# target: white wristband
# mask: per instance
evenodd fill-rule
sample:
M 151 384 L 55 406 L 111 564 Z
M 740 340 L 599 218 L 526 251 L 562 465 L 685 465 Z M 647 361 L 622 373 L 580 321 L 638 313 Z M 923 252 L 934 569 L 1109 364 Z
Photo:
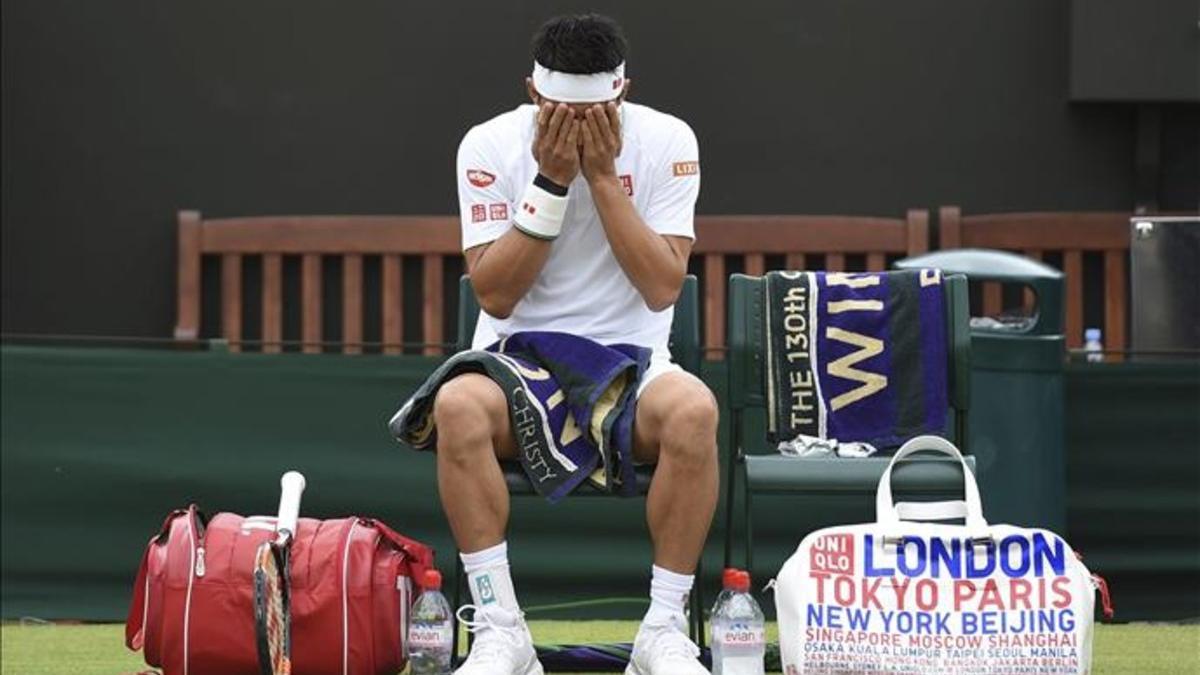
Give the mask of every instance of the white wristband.
M 540 239 L 553 240 L 559 235 L 565 216 L 568 197 L 555 195 L 534 184 L 530 183 L 513 218 L 513 223 L 518 229 L 526 234 Z

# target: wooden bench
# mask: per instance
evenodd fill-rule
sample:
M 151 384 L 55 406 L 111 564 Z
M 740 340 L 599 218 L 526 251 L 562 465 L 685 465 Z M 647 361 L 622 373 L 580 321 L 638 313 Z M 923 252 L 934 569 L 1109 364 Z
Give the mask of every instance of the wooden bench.
M 1104 312 L 1103 340 L 1106 349 L 1119 351 L 1127 348 L 1129 225 L 1131 214 L 1120 212 L 1051 212 L 963 215 L 958 206 L 946 206 L 939 210 L 940 248 L 989 248 L 1007 250 L 1043 261 L 1050 252 L 1060 253 L 1065 280 L 1066 336 L 1068 348 L 1084 346 L 1084 294 L 1102 293 Z M 1091 251 L 1101 252 L 1103 259 L 1103 289 L 1085 288 L 1084 253 Z M 989 282 L 983 286 L 983 314 L 990 316 L 998 314 L 1004 309 L 1001 285 Z
M 301 349 L 308 354 L 322 351 L 322 256 L 342 257 L 342 334 L 340 342 L 343 353 L 362 352 L 363 306 L 363 256 L 381 256 L 381 328 L 384 353 L 400 353 L 403 334 L 402 256 L 413 255 L 423 258 L 423 352 L 429 355 L 442 354 L 444 301 L 443 266 L 446 256 L 460 256 L 458 217 L 451 216 L 310 216 L 254 217 L 204 220 L 196 210 L 178 213 L 178 283 L 176 339 L 186 340 L 199 338 L 201 299 L 201 256 L 217 255 L 221 262 L 221 335 L 235 352 L 244 344 L 242 328 L 242 257 L 262 257 L 262 313 L 261 344 L 264 352 L 280 352 L 283 342 L 283 309 L 282 256 L 299 256 L 301 263 Z
M 725 346 L 727 257 L 741 258 L 741 272 L 759 277 L 766 270 L 766 256 L 782 256 L 782 263 L 785 269 L 822 269 L 832 271 L 846 271 L 847 256 L 863 255 L 866 270 L 887 270 L 889 256 L 907 256 L 927 252 L 929 244 L 928 211 L 911 209 L 903 219 L 847 216 L 780 215 L 698 216 L 696 224 L 697 236 L 692 258 L 704 261 L 698 275 L 702 278 L 704 297 L 704 342 L 708 358 L 720 358 Z M 810 255 L 818 258 L 814 266 L 806 264 Z
M 245 257 L 260 257 L 263 273 L 261 345 L 264 352 L 280 352 L 283 345 L 283 308 L 286 301 L 282 280 L 283 256 L 300 257 L 301 350 L 309 354 L 323 351 L 322 256 L 342 257 L 342 335 L 338 343 L 344 353 L 362 353 L 363 342 L 363 278 L 363 256 L 378 255 L 382 260 L 380 305 L 383 353 L 400 353 L 403 334 L 402 256 L 422 257 L 422 353 L 439 356 L 448 341 L 442 330 L 447 302 L 443 279 L 446 260 L 461 256 L 459 224 L 456 216 L 302 216 L 205 219 L 195 210 L 178 213 L 178 289 L 176 339 L 195 340 L 200 334 L 202 256 L 218 256 L 221 270 L 220 334 L 235 352 L 251 341 L 244 339 L 242 264 Z M 903 219 L 844 216 L 697 216 L 697 241 L 694 253 L 703 280 L 706 350 L 718 359 L 724 347 L 727 262 L 733 260 L 734 270 L 760 276 L 772 256 L 788 268 L 801 269 L 812 256 L 816 267 L 837 271 L 847 269 L 847 256 L 862 256 L 866 269 L 886 269 L 888 257 L 918 254 L 928 249 L 928 212 L 913 210 Z

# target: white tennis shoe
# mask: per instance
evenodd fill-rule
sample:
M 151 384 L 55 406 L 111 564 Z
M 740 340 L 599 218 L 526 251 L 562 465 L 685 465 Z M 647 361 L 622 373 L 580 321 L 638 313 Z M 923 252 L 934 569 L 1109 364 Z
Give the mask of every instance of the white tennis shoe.
M 625 675 L 709 675 L 709 671 L 699 661 L 700 650 L 685 632 L 686 621 L 681 614 L 668 624 L 642 624 L 636 636 L 632 653 Z
M 468 657 L 461 667 L 454 671 L 454 675 L 543 675 L 543 669 L 536 657 L 530 633 L 521 613 L 510 611 L 494 606 L 484 608 L 468 605 L 458 609 L 458 618 L 475 637 Z M 462 611 L 468 609 L 475 610 L 474 619 L 469 621 L 462 618 Z

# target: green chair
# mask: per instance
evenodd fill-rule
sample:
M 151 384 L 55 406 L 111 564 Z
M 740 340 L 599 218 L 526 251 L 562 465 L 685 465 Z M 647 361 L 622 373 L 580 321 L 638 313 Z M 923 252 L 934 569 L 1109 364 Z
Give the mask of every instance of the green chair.
M 757 494 L 798 494 L 828 497 L 873 493 L 890 457 L 848 458 L 803 458 L 783 456 L 767 444 L 765 435 L 750 432 L 746 420 L 750 412 L 766 411 L 765 372 L 766 346 L 763 333 L 764 278 L 735 274 L 729 279 L 728 342 L 729 349 L 728 370 L 731 450 L 728 454 L 726 480 L 725 567 L 733 566 L 735 488 L 740 466 L 744 493 L 744 515 L 745 569 L 753 568 L 752 495 Z M 967 279 L 962 275 L 944 276 L 949 358 L 947 373 L 949 402 L 953 413 L 952 440 L 967 454 L 966 414 L 969 402 L 969 317 Z M 894 471 L 894 490 L 941 497 L 961 491 L 962 479 L 958 463 L 936 458 L 905 462 Z M 967 463 L 974 472 L 974 457 L 967 456 Z
M 699 376 L 702 349 L 699 334 L 699 317 L 698 284 L 695 276 L 687 275 L 675 306 L 669 344 L 674 361 L 688 372 Z M 480 307 L 468 277 L 464 275 L 459 282 L 458 350 L 470 349 Z M 510 496 L 538 496 L 518 462 L 502 462 L 501 466 Z M 690 601 L 692 639 L 702 646 L 704 637 L 703 600 L 701 589 L 701 569 L 698 562 L 696 573 L 697 582 L 694 586 Z M 638 466 L 635 470 L 638 494 L 645 496 L 649 489 L 655 466 Z M 455 554 L 455 582 L 453 594 L 454 607 L 461 607 L 461 595 L 465 577 L 460 558 Z M 572 498 L 581 497 L 614 496 L 584 483 L 572 494 Z M 455 631 L 455 654 L 457 654 L 457 631 Z

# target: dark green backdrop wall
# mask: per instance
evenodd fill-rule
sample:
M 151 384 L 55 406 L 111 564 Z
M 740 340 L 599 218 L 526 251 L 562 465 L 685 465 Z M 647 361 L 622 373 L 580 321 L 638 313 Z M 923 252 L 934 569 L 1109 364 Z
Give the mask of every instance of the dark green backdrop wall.
M 435 361 L 417 357 L 272 356 L 109 349 L 73 349 L 7 346 L 0 348 L 0 617 L 121 619 L 142 549 L 167 512 L 194 500 L 209 509 L 268 514 L 277 502 L 279 474 L 290 467 L 305 471 L 309 481 L 302 511 L 312 516 L 373 515 L 437 547 L 443 569 L 449 573 L 453 550 L 437 498 L 432 457 L 407 450 L 387 438 L 385 420 L 433 367 Z M 1200 364 L 1179 365 L 1086 364 L 1067 371 L 1068 539 L 1110 581 L 1121 620 L 1200 618 L 1200 451 L 1200 417 L 1186 413 L 1200 409 Z M 553 507 L 538 499 L 515 500 L 510 536 L 516 581 L 526 607 L 603 597 L 644 598 L 650 557 L 641 499 L 569 499 Z M 774 496 L 755 499 L 756 570 L 760 584 L 776 571 L 804 533 L 818 526 L 870 519 L 874 500 L 867 495 L 835 501 Z M 705 588 L 714 591 L 724 533 L 718 519 L 707 548 Z M 723 398 L 725 375 L 720 363 L 707 363 L 704 377 Z M 638 605 L 605 607 L 608 616 L 637 616 Z
M 173 316 L 173 213 L 192 207 L 214 216 L 277 213 L 451 213 L 454 209 L 453 157 L 457 141 L 469 126 L 522 101 L 522 78 L 529 69 L 528 36 L 551 13 L 596 8 L 622 20 L 632 44 L 629 72 L 635 81 L 634 98 L 685 117 L 698 132 L 705 169 L 701 212 L 900 214 L 904 209 L 956 203 L 971 211 L 1133 208 L 1135 200 L 1135 109 L 1132 105 L 1069 103 L 1069 16 L 1067 0 L 903 0 L 745 0 L 735 3 L 532 1 L 511 2 L 285 1 L 6 0 L 3 4 L 2 276 L 0 317 L 7 332 L 169 335 Z M 1162 109 L 1161 172 L 1149 185 L 1163 209 L 1196 209 L 1200 116 L 1195 105 Z

